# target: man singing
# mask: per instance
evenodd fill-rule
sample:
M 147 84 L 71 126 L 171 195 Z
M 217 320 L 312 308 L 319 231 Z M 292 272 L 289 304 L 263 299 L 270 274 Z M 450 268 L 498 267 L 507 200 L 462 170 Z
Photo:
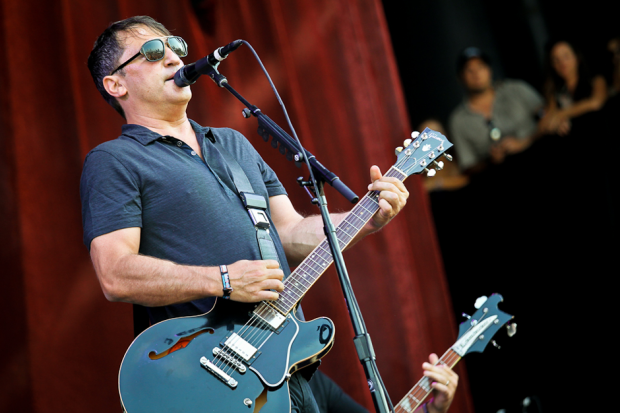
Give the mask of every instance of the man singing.
M 108 300 L 138 304 L 147 308 L 151 324 L 174 317 L 203 314 L 210 311 L 217 297 L 248 303 L 277 300 L 284 287 L 283 280 L 290 272 L 289 265 L 298 265 L 324 238 L 321 216 L 303 217 L 297 213 L 273 170 L 265 163 L 244 136 L 232 129 L 204 127 L 187 118 L 186 109 L 192 95 L 190 87 L 180 88 L 173 81 L 174 74 L 184 65 L 181 58 L 187 55 L 187 44 L 150 17 L 137 16 L 110 25 L 97 40 L 87 62 L 96 85 L 103 97 L 126 121 L 120 137 L 100 145 L 89 153 L 85 160 L 81 183 L 84 237 L 103 291 Z M 371 183 L 368 190 L 380 191 L 379 210 L 350 244 L 385 226 L 405 205 L 409 194 L 400 180 L 382 176 L 378 166 L 370 169 Z M 269 234 L 274 248 L 265 260 L 257 241 L 257 231 L 237 193 L 231 170 L 222 151 L 232 155 L 247 177 L 255 194 L 267 201 L 265 213 L 270 225 Z M 444 412 L 453 398 L 457 376 L 450 369 L 426 365 L 425 370 L 436 383 L 437 395 L 429 407 L 431 413 Z M 297 412 L 319 411 L 307 381 L 301 374 L 293 374 L 289 381 L 291 410 Z M 347 214 L 332 214 L 336 226 Z

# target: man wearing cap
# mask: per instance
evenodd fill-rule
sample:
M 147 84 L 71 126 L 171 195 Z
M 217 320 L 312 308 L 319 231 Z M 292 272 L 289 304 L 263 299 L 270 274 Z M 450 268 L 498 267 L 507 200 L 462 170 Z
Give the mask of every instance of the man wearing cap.
M 303 217 L 296 212 L 277 176 L 242 135 L 232 129 L 203 127 L 187 118 L 186 111 L 192 89 L 176 87 L 172 77 L 184 65 L 180 58 L 187 55 L 187 44 L 150 17 L 138 16 L 111 24 L 97 40 L 87 62 L 96 85 L 103 97 L 126 121 L 119 138 L 105 143 L 92 150 L 85 159 L 80 188 L 82 203 L 84 238 L 105 296 L 111 301 L 123 301 L 147 307 L 150 324 L 170 318 L 202 314 L 210 311 L 217 296 L 242 303 L 277 299 L 284 288 L 282 280 L 290 273 L 289 264 L 296 265 L 324 239 L 321 216 Z M 351 243 L 383 227 L 404 207 L 409 193 L 398 179 L 383 176 L 375 165 L 370 172 L 372 182 L 367 189 L 379 192 L 379 210 Z M 269 224 L 269 242 L 265 238 L 257 239 L 258 227 L 252 222 L 237 192 L 231 157 L 242 170 L 253 189 L 253 194 L 264 198 L 263 216 Z M 457 377 L 450 369 L 426 363 L 423 367 L 437 392 L 433 413 L 444 413 L 455 393 Z M 294 412 L 316 412 L 317 408 L 306 378 L 296 372 L 289 380 L 291 407 Z M 336 226 L 347 214 L 333 214 Z
M 462 51 L 457 60 L 457 73 L 466 93 L 465 99 L 452 112 L 449 119 L 449 128 L 460 169 L 467 173 L 474 173 L 483 169 L 488 162 L 501 163 L 506 156 L 518 153 L 528 148 L 537 135 L 537 125 L 536 116 L 543 106 L 543 98 L 538 92 L 524 81 L 509 79 L 494 83 L 490 60 L 486 54 L 476 47 L 468 47 Z

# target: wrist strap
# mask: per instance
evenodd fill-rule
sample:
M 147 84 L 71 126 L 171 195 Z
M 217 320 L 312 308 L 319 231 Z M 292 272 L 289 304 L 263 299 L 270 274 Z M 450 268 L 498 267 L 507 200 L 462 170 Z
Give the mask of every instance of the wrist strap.
M 219 265 L 220 269 L 223 286 L 223 298 L 225 299 L 229 299 L 231 294 L 233 290 L 231 286 L 228 272 L 227 267 L 226 265 Z

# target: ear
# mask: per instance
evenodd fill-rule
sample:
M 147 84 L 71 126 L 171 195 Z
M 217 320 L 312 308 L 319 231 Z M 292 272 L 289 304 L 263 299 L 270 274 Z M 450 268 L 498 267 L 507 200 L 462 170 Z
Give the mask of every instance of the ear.
M 115 75 L 111 75 L 103 78 L 103 85 L 106 91 L 112 96 L 117 98 L 121 98 L 127 94 L 127 90 L 125 86 L 121 76 Z

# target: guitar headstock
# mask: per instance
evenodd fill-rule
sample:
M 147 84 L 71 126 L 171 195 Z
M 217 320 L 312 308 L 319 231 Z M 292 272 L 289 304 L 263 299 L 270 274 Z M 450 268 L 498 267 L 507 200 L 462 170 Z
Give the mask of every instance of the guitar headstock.
M 444 164 L 436 159 L 445 154 L 447 160 L 451 161 L 452 157 L 444 152 L 454 145 L 444 136 L 439 132 L 426 128 L 421 132 L 412 132 L 412 138 L 404 141 L 403 146 L 396 148 L 397 161 L 395 167 L 409 176 L 413 174 L 418 174 L 426 171 L 429 176 L 434 176 L 437 170 L 441 170 Z
M 452 348 L 458 354 L 462 357 L 471 352 L 483 352 L 487 345 L 491 342 L 495 344 L 492 339 L 500 328 L 501 328 L 514 318 L 513 316 L 498 309 L 498 303 L 503 301 L 503 297 L 499 294 L 493 294 L 489 298 L 483 297 L 479 298 L 476 303 L 477 311 L 466 321 L 462 323 L 459 328 L 459 338 Z M 513 336 L 516 332 L 516 323 L 507 325 L 508 336 Z

